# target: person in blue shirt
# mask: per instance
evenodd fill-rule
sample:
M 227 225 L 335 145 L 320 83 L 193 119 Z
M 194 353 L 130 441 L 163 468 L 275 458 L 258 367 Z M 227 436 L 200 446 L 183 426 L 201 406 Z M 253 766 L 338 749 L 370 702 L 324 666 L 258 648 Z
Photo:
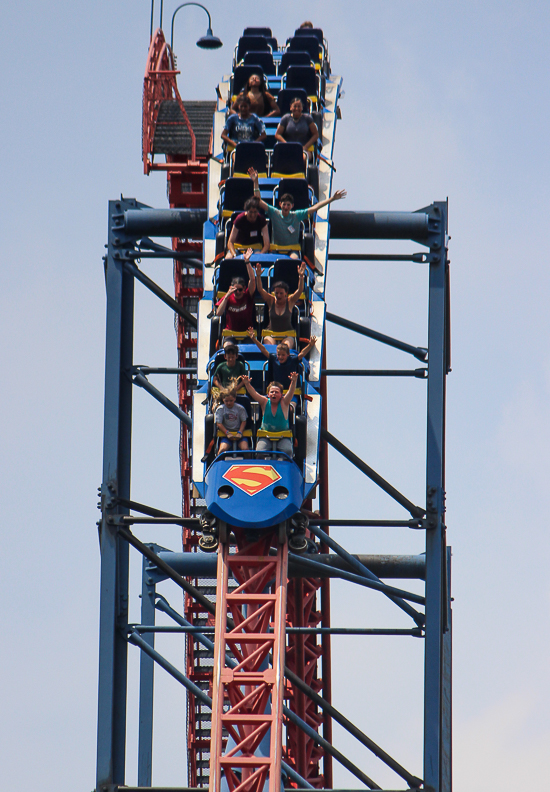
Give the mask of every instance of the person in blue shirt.
M 251 326 L 247 331 L 252 343 L 254 343 L 271 364 L 271 368 L 273 379 L 282 384 L 285 391 L 289 389 L 290 385 L 290 378 L 291 372 L 300 372 L 300 362 L 309 352 L 315 344 L 317 339 L 314 335 L 309 342 L 299 354 L 291 354 L 288 344 L 284 343 L 277 344 L 276 354 L 270 353 L 262 343 L 256 338 L 254 329 Z
M 251 104 L 249 98 L 244 96 L 239 99 L 238 110 L 238 114 L 229 115 L 221 134 L 222 139 L 233 149 L 239 142 L 262 141 L 266 138 L 266 133 L 265 126 L 261 119 L 250 111 Z
M 291 194 L 284 194 L 279 201 L 280 210 L 270 205 L 261 199 L 257 171 L 250 167 L 248 173 L 254 184 L 254 195 L 259 198 L 259 205 L 272 222 L 272 244 L 276 247 L 284 247 L 299 244 L 299 238 L 300 222 L 323 207 L 337 200 L 344 199 L 348 193 L 344 190 L 337 190 L 331 197 L 303 210 L 293 211 L 294 200 Z M 299 257 L 295 251 L 290 251 L 290 257 L 295 258 Z

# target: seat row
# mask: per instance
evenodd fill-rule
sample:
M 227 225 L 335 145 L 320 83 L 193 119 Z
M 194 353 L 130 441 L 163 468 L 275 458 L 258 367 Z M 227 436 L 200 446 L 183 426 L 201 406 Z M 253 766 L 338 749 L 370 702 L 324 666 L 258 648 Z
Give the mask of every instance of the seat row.
M 207 394 L 208 410 L 205 420 L 205 444 L 203 461 L 208 467 L 218 452 L 250 450 L 257 447 L 258 441 L 262 441 L 261 453 L 284 451 L 300 466 L 306 453 L 307 420 L 303 404 L 303 383 L 309 370 L 308 360 L 301 361 L 292 350 L 284 365 L 299 374 L 289 412 L 288 429 L 281 431 L 265 431 L 260 424 L 260 407 L 257 401 L 252 401 L 244 387 L 220 391 L 218 386 L 222 377 L 220 369 L 226 366 L 226 373 L 232 369 L 240 376 L 245 372 L 257 394 L 268 395 L 271 383 L 282 379 L 276 356 L 271 353 L 267 361 L 259 354 L 257 346 L 249 344 L 237 347 L 230 343 L 213 355 L 208 363 L 208 390 Z M 240 425 L 238 433 L 232 427 L 229 435 L 219 427 L 220 418 L 218 410 L 222 403 L 231 410 L 237 405 L 237 410 L 241 410 Z M 283 387 L 287 393 L 287 382 Z
M 318 29 L 300 29 L 295 31 L 295 35 L 287 40 L 284 51 L 281 47 L 282 56 L 287 52 L 306 52 L 318 70 L 320 69 L 327 55 L 326 44 L 324 40 L 322 30 Z M 238 65 L 243 60 L 247 53 L 253 51 L 258 52 L 279 53 L 278 41 L 271 35 L 259 34 L 246 32 L 252 30 L 263 30 L 259 28 L 248 28 L 244 32 L 235 49 L 234 60 L 234 65 Z M 263 28 L 264 31 L 272 31 L 268 28 Z
M 229 178 L 222 187 L 216 239 L 215 255 L 217 260 L 226 249 L 233 224 L 238 215 L 244 211 L 244 204 L 248 199 L 253 197 L 252 183 L 250 179 Z M 295 210 L 305 209 L 312 205 L 313 191 L 304 179 L 281 179 L 270 195 L 262 190 L 262 199 L 276 207 L 279 202 L 279 197 L 286 194 L 293 195 Z M 310 262 L 314 262 L 314 243 L 311 218 L 306 221 L 301 221 L 300 228 L 300 242 L 293 250 Z M 279 251 L 284 252 L 285 248 L 275 246 L 272 241 L 271 252 Z M 268 222 L 268 229 L 272 240 L 271 229 Z
M 207 414 L 205 420 L 204 443 L 204 455 L 201 460 L 207 468 L 211 465 L 218 453 L 229 448 L 225 453 L 226 457 L 242 458 L 244 450 L 247 457 L 272 458 L 287 453 L 301 469 L 305 459 L 307 443 L 307 417 L 303 414 L 297 415 L 292 407 L 289 411 L 289 429 L 277 432 L 266 431 L 261 428 L 260 408 L 258 402 L 252 402 L 241 396 L 237 396 L 237 404 L 244 408 L 246 415 L 245 429 L 240 436 L 234 434 L 229 436 L 220 430 L 216 423 L 216 416 L 215 411 Z M 263 441 L 263 447 L 259 450 L 258 441 Z M 286 442 L 286 448 L 278 447 Z M 221 443 L 226 444 L 222 448 Z
M 243 344 L 238 344 L 239 351 L 235 360 L 241 363 L 255 388 L 260 394 L 265 394 L 270 382 L 277 379 L 273 359 L 266 360 L 257 352 L 256 347 L 250 344 Z M 214 377 L 218 366 L 226 360 L 226 348 L 222 348 L 213 355 L 209 361 L 207 373 L 209 386 L 208 397 L 211 407 L 213 403 Z M 302 360 L 296 363 L 296 369 L 300 374 L 295 392 L 294 408 L 297 415 L 302 413 L 302 385 L 304 380 L 309 372 L 309 364 L 307 360 Z M 238 397 L 237 401 L 247 407 L 251 401 L 246 395 L 246 390 L 242 386 L 238 391 Z M 289 355 L 293 360 L 297 356 L 293 349 Z
M 292 330 L 286 334 L 295 338 L 297 348 L 308 343 L 311 333 L 311 323 L 309 315 L 309 304 L 313 282 L 313 276 L 310 271 L 306 270 L 304 290 L 292 312 L 291 318 Z M 262 285 L 270 293 L 275 285 L 281 281 L 287 284 L 289 293 L 293 293 L 298 289 L 299 279 L 296 259 L 280 258 L 272 262 L 262 261 Z M 246 282 L 249 277 L 245 261 L 241 258 L 221 259 L 216 269 L 214 276 L 214 305 L 218 304 L 227 293 L 231 284 L 235 279 L 240 278 Z M 230 338 L 239 343 L 250 343 L 246 331 L 238 332 L 226 330 L 226 314 L 220 316 L 213 316 L 211 324 L 210 349 L 210 356 L 214 355 L 223 344 L 225 339 Z M 255 315 L 252 325 L 258 338 L 265 337 L 269 321 L 269 314 L 266 305 L 257 292 L 254 298 L 255 306 Z
M 275 143 L 272 150 L 267 149 L 263 141 L 243 141 L 236 145 L 234 158 L 229 159 L 228 163 L 232 168 L 232 177 L 249 179 L 249 167 L 258 172 L 259 179 L 267 179 L 269 174 L 271 179 L 280 179 L 284 178 L 307 179 L 308 163 L 304 162 L 302 144 L 295 142 Z
M 295 98 L 299 98 L 302 101 L 304 112 L 311 112 L 311 105 L 305 88 L 300 87 L 275 89 L 272 86 L 271 91 L 280 109 L 280 115 L 261 119 L 265 122 L 278 122 L 279 118 L 290 112 L 290 105 Z M 235 101 L 239 93 L 245 88 L 250 77 L 257 74 L 261 77 L 262 71 L 254 66 L 239 66 L 233 76 L 236 92 L 231 98 L 231 102 Z
M 304 92 L 304 108 L 311 106 L 316 108 L 320 107 L 324 93 L 324 77 L 319 77 L 314 67 L 307 65 L 292 65 L 288 67 L 284 75 L 269 79 L 261 64 L 247 63 L 235 66 L 231 79 L 230 92 L 232 105 L 246 84 L 251 76 L 257 74 L 264 80 L 275 97 L 283 115 L 289 111 L 291 101 L 296 96 L 302 98 L 300 91 Z M 283 106 L 279 102 L 280 96 Z
M 253 64 L 262 68 L 266 77 L 279 76 L 283 76 L 291 66 L 303 66 L 316 67 L 308 51 L 293 50 L 284 52 L 280 60 L 275 60 L 271 52 L 265 51 L 248 50 L 241 62 L 234 67 L 236 69 L 243 65 Z

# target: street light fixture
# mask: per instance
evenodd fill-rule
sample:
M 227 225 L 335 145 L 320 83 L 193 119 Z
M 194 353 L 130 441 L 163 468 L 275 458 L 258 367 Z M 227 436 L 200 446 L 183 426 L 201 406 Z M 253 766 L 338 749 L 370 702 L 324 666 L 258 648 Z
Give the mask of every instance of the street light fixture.
M 203 9 L 206 13 L 208 17 L 208 27 L 206 35 L 202 37 L 197 41 L 197 45 L 199 48 L 211 50 L 217 49 L 223 46 L 222 41 L 212 33 L 211 18 L 209 11 L 201 4 L 193 2 L 186 2 L 177 7 L 173 14 L 171 24 L 171 39 L 170 46 L 173 51 L 174 22 L 176 15 L 180 9 L 186 6 L 197 6 Z

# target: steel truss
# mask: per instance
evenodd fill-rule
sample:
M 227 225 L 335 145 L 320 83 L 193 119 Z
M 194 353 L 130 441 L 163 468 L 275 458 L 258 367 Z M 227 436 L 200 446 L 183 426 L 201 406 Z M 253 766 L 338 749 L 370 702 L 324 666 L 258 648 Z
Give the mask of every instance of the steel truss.
M 331 756 L 353 773 L 366 788 L 381 788 L 333 746 L 329 728 L 333 719 L 388 766 L 412 789 L 451 792 L 451 648 L 450 559 L 444 519 L 445 379 L 449 369 L 449 270 L 446 254 L 447 205 L 438 202 L 415 213 L 369 214 L 362 238 L 412 238 L 428 248 L 418 261 L 429 268 L 429 316 L 428 351 L 411 345 L 409 352 L 427 362 L 421 378 L 427 381 L 426 503 L 419 506 L 408 499 L 327 431 L 325 414 L 321 452 L 322 486 L 328 485 L 326 456 L 329 443 L 410 512 L 410 520 L 333 520 L 328 517 L 328 491 L 321 492 L 321 515 L 310 514 L 310 530 L 321 542 L 322 554 L 308 559 L 290 553 L 286 578 L 286 544 L 279 544 L 277 535 L 263 537 L 263 553 L 256 555 L 246 537 L 239 538 L 236 554 L 224 540 L 218 561 L 222 584 L 218 606 L 195 583 L 212 575 L 212 557 L 190 552 L 175 553 L 158 545 L 144 545 L 130 529 L 142 523 L 179 523 L 190 538 L 198 522 L 189 513 L 182 517 L 130 500 L 132 386 L 141 386 L 179 419 L 184 433 L 189 420 L 180 389 L 180 406 L 172 403 L 146 379 L 151 373 L 193 376 L 193 362 L 186 357 L 177 369 L 135 368 L 133 362 L 134 280 L 138 280 L 176 311 L 169 298 L 135 265 L 151 235 L 194 239 L 200 224 L 196 211 L 154 212 L 130 198 L 109 203 L 109 236 L 105 261 L 107 304 L 104 455 L 100 531 L 101 566 L 97 792 L 113 792 L 126 781 L 125 752 L 128 642 L 141 649 L 138 786 L 130 789 L 152 789 L 153 669 L 156 663 L 189 691 L 189 699 L 221 716 L 213 719 L 216 749 L 211 753 L 212 789 L 219 791 L 222 767 L 231 790 L 260 790 L 268 776 L 271 789 L 286 772 L 285 788 L 309 789 L 308 766 Z M 330 577 L 338 577 L 380 592 L 410 614 L 416 626 L 402 633 L 425 640 L 423 779 L 410 772 L 347 719 L 330 703 L 330 676 L 309 675 L 308 654 L 322 651 L 323 671 L 331 633 L 338 630 L 310 608 L 313 593 L 307 581 L 314 580 L 328 586 Z M 351 556 L 324 531 L 332 524 L 381 525 L 425 531 L 426 555 L 420 559 Z M 154 648 L 155 623 L 157 609 L 170 616 L 175 630 L 187 631 L 195 644 L 216 652 L 213 701 L 207 680 L 193 679 L 166 661 Z M 128 622 L 128 577 L 130 545 L 144 556 L 141 625 Z M 185 603 L 203 616 L 200 622 L 179 613 L 154 590 L 157 583 L 169 577 L 185 594 Z M 402 578 L 425 578 L 425 595 L 415 595 L 385 583 L 392 562 Z M 333 238 L 357 237 L 360 217 L 349 223 L 348 213 L 331 212 Z M 283 721 L 294 724 L 297 736 L 282 757 L 280 735 Z M 173 251 L 152 250 L 160 258 L 175 257 Z M 286 608 L 287 580 L 294 604 Z M 329 374 L 323 362 L 322 389 Z M 326 780 L 315 787 L 331 789 Z M 389 634 L 365 629 L 363 634 Z M 380 336 L 381 343 L 399 342 Z M 223 711 L 224 698 L 232 709 Z M 323 738 L 317 731 L 323 721 Z M 226 732 L 233 741 L 225 744 Z M 289 618 L 285 636 L 285 613 Z
M 283 695 L 284 689 L 285 630 L 288 569 L 288 549 L 285 526 L 274 556 L 268 555 L 271 544 L 279 538 L 279 532 L 270 532 L 258 541 L 238 541 L 238 551 L 232 555 L 228 541 L 223 542 L 218 555 L 218 573 L 213 690 L 210 785 L 211 792 L 221 792 L 222 774 L 231 792 L 261 792 L 268 781 L 269 792 L 277 792 L 281 784 Z M 231 742 L 223 754 L 223 727 L 228 732 Z M 228 587 L 231 576 L 239 585 L 231 592 Z M 227 622 L 230 615 L 234 625 L 229 629 Z M 235 659 L 235 663 L 228 662 L 229 654 Z

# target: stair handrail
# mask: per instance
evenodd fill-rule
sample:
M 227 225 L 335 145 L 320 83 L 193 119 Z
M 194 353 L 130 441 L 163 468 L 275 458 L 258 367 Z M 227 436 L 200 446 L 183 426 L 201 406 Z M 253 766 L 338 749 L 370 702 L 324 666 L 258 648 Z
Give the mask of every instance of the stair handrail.
M 196 162 L 196 137 L 177 87 L 176 76 L 180 72 L 175 69 L 173 53 L 170 46 L 165 40 L 163 31 L 159 28 L 155 32 L 150 44 L 144 79 L 142 127 L 142 158 L 144 165 L 144 172 L 147 176 L 153 167 L 153 144 L 161 102 L 171 99 L 177 101 L 191 140 L 191 155 L 189 159 Z

